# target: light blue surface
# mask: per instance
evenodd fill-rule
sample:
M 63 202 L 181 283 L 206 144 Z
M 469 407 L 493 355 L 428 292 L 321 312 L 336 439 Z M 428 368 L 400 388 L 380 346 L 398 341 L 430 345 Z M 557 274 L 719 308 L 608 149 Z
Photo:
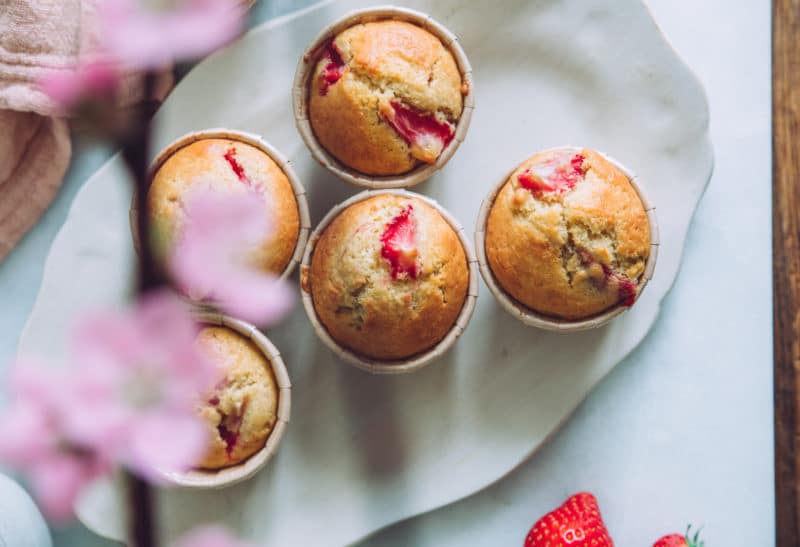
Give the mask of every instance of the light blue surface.
M 0 475 L 0 547 L 51 547 L 51 542 L 47 526 L 32 500 L 22 488 L 8 477 Z
M 417 545 L 520 545 L 527 529 L 536 518 L 575 490 L 595 490 L 612 534 L 622 531 L 638 545 L 649 545 L 662 533 L 682 530 L 688 522 L 704 525 L 708 545 L 769 545 L 774 537 L 772 400 L 770 185 L 770 2 L 754 0 L 733 3 L 720 0 L 650 0 L 655 18 L 707 87 L 712 111 L 712 134 L 716 155 L 716 172 L 690 231 L 682 270 L 654 328 L 641 346 L 601 384 L 554 439 L 534 458 L 490 489 L 434 513 L 393 526 L 362 544 L 372 546 Z M 78 188 L 111 152 L 79 145 L 59 198 L 36 227 L 0 267 L 0 333 L 0 364 L 9 362 L 39 285 L 44 258 Z M 97 547 L 115 544 L 95 538 L 79 524 L 54 533 L 54 546 Z M 312 2 L 260 1 L 256 20 L 262 20 Z

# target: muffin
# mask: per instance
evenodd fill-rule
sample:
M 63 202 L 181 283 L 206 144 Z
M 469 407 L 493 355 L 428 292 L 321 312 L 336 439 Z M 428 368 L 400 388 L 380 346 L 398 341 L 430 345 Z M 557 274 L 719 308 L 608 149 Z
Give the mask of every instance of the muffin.
M 469 269 L 464 248 L 458 234 L 436 209 L 419 198 L 394 194 L 380 194 L 354 203 L 342 211 L 322 232 L 314 247 L 308 271 L 303 271 L 303 289 L 310 294 L 318 320 L 337 344 L 367 358 L 388 361 L 405 359 L 430 349 L 445 337 L 455 324 L 467 296 L 469 281 Z
M 155 256 L 162 265 L 166 263 L 186 220 L 184 200 L 190 191 L 200 188 L 208 188 L 223 192 L 254 192 L 263 200 L 265 214 L 270 218 L 270 230 L 258 244 L 248 250 L 247 257 L 252 265 L 266 272 L 281 274 L 289 265 L 300 234 L 299 208 L 291 183 L 284 172 L 267 153 L 253 145 L 237 140 L 222 138 L 205 138 L 191 143 L 178 149 L 168 157 L 153 174 L 147 198 L 147 203 L 151 225 L 151 239 Z
M 419 165 L 434 163 L 453 139 L 463 107 L 463 96 L 468 91 L 452 53 L 438 38 L 420 26 L 402 20 L 384 20 L 354 25 L 341 32 L 325 45 L 308 82 L 308 114 L 312 129 L 319 144 L 343 164 L 364 174 L 376 176 L 398 175 L 409 172 Z
M 508 295 L 535 312 L 563 320 L 587 319 L 616 307 L 633 305 L 644 282 L 645 267 L 650 253 L 650 225 L 644 205 L 628 177 L 602 155 L 592 150 L 556 149 L 536 154 L 518 167 L 499 190 L 489 211 L 485 229 L 485 250 L 487 262 L 495 281 Z
M 208 425 L 210 442 L 207 454 L 197 467 L 204 469 L 216 469 L 237 464 L 247 459 L 263 447 L 277 421 L 279 390 L 269 361 L 260 349 L 249 339 L 229 328 L 217 326 L 206 326 L 198 333 L 197 342 L 200 348 L 223 372 L 224 376 L 198 411 Z

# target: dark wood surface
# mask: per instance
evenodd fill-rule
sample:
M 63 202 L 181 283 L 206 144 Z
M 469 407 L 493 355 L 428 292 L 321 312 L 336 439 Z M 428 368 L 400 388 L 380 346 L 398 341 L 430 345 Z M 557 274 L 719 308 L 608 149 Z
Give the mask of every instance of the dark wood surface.
M 800 505 L 798 483 L 800 476 L 800 410 L 797 399 L 800 394 L 800 213 L 800 66 L 800 0 L 775 0 L 773 4 L 773 247 L 774 354 L 776 523 L 776 542 L 779 547 L 800 547 Z

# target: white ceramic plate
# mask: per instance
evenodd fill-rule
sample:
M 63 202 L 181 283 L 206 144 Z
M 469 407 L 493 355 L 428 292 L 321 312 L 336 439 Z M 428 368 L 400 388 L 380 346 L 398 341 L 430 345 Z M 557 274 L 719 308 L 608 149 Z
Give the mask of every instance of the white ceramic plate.
M 165 532 L 169 537 L 198 522 L 221 519 L 261 545 L 333 545 L 353 542 L 384 526 L 464 497 L 501 478 L 537 449 L 590 391 L 647 333 L 676 274 L 689 222 L 712 171 L 712 154 L 708 134 L 708 107 L 701 85 L 668 44 L 640 0 L 502 0 L 465 4 L 458 0 L 418 0 L 403 4 L 429 13 L 457 34 L 474 67 L 477 107 L 465 142 L 444 170 L 414 189 L 439 201 L 472 232 L 482 198 L 501 175 L 535 151 L 566 142 L 596 147 L 633 168 L 658 210 L 662 242 L 655 277 L 636 306 L 601 329 L 566 336 L 525 327 L 503 311 L 483 285 L 473 320 L 457 345 L 440 362 L 416 373 L 397 377 L 372 376 L 339 361 L 317 340 L 300 306 L 284 325 L 268 333 L 284 356 L 294 384 L 292 421 L 273 461 L 251 481 L 218 492 L 171 491 L 160 494 Z M 157 148 L 191 130 L 223 126 L 260 133 L 289 157 L 308 191 L 313 222 L 358 189 L 333 178 L 311 159 L 293 125 L 290 93 L 296 60 L 310 39 L 333 18 L 367 3 L 361 0 L 341 0 L 271 22 L 250 33 L 232 47 L 202 62 L 175 90 L 158 115 Z M 85 183 L 48 258 L 42 287 L 21 344 L 22 352 L 60 354 L 70 317 L 88 307 L 123 301 L 129 292 L 134 260 L 127 221 L 130 193 L 119 157 L 113 159 Z M 122 519 L 112 487 L 103 483 L 82 500 L 78 514 L 89 527 L 104 536 L 122 537 Z

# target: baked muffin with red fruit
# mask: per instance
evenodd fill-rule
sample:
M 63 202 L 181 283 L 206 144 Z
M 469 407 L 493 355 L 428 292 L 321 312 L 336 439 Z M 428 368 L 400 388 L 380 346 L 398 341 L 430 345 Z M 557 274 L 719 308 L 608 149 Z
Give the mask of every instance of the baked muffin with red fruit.
M 226 193 L 253 192 L 263 202 L 265 214 L 269 220 L 270 229 L 258 243 L 248 251 L 247 259 L 261 270 L 279 275 L 286 269 L 292 258 L 300 233 L 300 219 L 298 203 L 288 177 L 272 157 L 257 147 L 242 141 L 224 138 L 207 138 L 198 140 L 179 148 L 167 158 L 153 174 L 147 198 L 148 213 L 150 217 L 152 245 L 157 258 L 165 265 L 186 220 L 185 200 L 192 191 L 205 189 Z
M 323 230 L 314 246 L 308 271 L 303 272 L 303 289 L 311 295 L 314 309 L 322 325 L 339 345 L 367 358 L 386 361 L 401 360 L 426 351 L 441 341 L 454 326 L 467 296 L 469 281 L 469 268 L 463 244 L 452 226 L 433 206 L 415 197 L 387 193 L 376 195 L 354 203 L 345 209 Z
M 536 154 L 518 166 L 498 192 L 489 211 L 485 229 L 485 250 L 487 262 L 496 283 L 515 300 L 539 314 L 567 320 L 587 319 L 617 306 L 632 306 L 642 286 L 651 243 L 649 219 L 642 201 L 630 180 L 620 169 L 598 152 L 587 149 L 555 149 Z
M 209 446 L 206 455 L 197 466 L 202 469 L 216 469 L 231 466 L 242 462 L 263 448 L 277 421 L 279 390 L 269 360 L 253 342 L 242 335 L 226 327 L 206 326 L 198 334 L 197 343 L 200 348 L 221 370 L 222 378 L 197 411 L 209 426 Z
M 456 126 L 463 110 L 463 96 L 467 90 L 452 52 L 432 33 L 410 22 L 395 20 L 384 20 L 355 25 L 341 32 L 327 43 L 309 81 L 308 109 L 311 126 L 319 144 L 343 164 L 364 174 L 378 176 L 398 175 L 409 172 L 419 165 L 434 163 L 455 136 Z

